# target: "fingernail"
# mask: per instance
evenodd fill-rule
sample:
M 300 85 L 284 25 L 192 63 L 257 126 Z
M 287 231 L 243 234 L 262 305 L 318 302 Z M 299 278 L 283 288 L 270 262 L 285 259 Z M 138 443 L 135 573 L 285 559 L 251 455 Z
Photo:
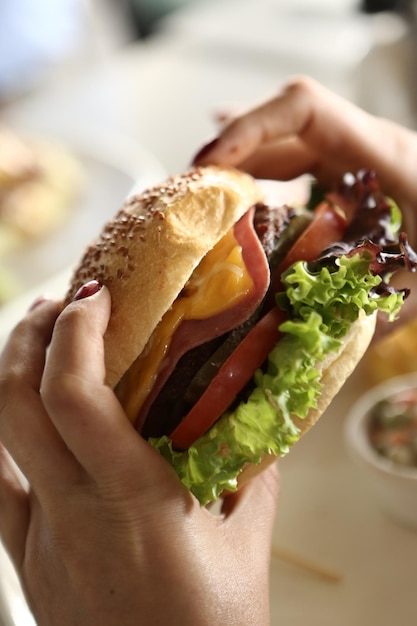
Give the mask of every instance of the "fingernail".
M 91 280 L 79 288 L 73 297 L 73 301 L 76 301 L 84 299 L 94 295 L 102 288 L 102 283 L 97 280 Z
M 219 141 L 219 138 L 216 138 L 211 141 L 203 146 L 197 153 L 194 157 L 192 161 L 193 166 L 202 160 L 215 148 Z
M 51 299 L 48 295 L 44 294 L 46 295 L 42 295 L 35 299 L 33 303 L 31 305 L 28 310 L 30 312 L 37 308 L 40 305 L 50 300 Z

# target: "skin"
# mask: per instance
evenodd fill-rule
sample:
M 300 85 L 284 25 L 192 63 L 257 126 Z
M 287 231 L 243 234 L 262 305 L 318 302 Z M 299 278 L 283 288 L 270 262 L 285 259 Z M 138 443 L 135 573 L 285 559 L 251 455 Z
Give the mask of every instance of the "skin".
M 41 300 L 16 327 L 0 359 L 0 535 L 14 563 L 33 613 L 41 626 L 77 626 L 133 624 L 238 625 L 268 624 L 268 574 L 271 538 L 279 486 L 276 466 L 271 467 L 238 493 L 224 499 L 220 516 L 202 508 L 182 485 L 166 462 L 135 433 L 111 390 L 104 386 L 103 337 L 110 313 L 110 296 L 104 287 L 99 292 L 69 305 L 61 314 L 59 303 Z M 415 233 L 417 135 L 388 121 L 372 117 L 306 77 L 291 81 L 278 96 L 227 122 L 214 142 L 202 148 L 193 161 L 197 164 L 215 163 L 240 167 L 261 178 L 289 179 L 309 171 L 325 186 L 338 181 L 344 172 L 374 167 L 385 191 L 401 205 L 409 234 Z M 24 488 L 9 453 L 30 485 Z
M 396 200 L 403 211 L 407 231 L 413 235 L 416 231 L 417 186 L 415 182 L 417 157 L 417 134 L 390 121 L 374 117 L 330 91 L 310 78 L 300 77 L 289 82 L 277 96 L 227 121 L 217 137 L 200 151 L 193 160 L 196 165 L 218 164 L 238 167 L 260 178 L 287 180 L 305 173 L 313 174 L 322 185 L 328 187 L 336 182 L 348 171 L 355 172 L 362 168 L 375 170 L 385 192 Z
M 196 165 L 214 164 L 237 167 L 250 173 L 257 178 L 288 180 L 307 173 L 313 175 L 326 190 L 339 182 L 346 172 L 356 172 L 362 168 L 375 171 L 383 192 L 397 201 L 403 216 L 403 227 L 412 246 L 417 249 L 417 134 L 391 121 L 373 116 L 340 97 L 309 77 L 298 77 L 290 82 L 274 97 L 236 116 L 224 116 L 219 134 L 212 141 L 201 148 L 192 161 Z M 393 277 L 392 284 L 398 288 L 409 287 L 411 292 L 402 309 L 399 319 L 392 324 L 380 315 L 374 342 L 416 316 L 417 300 L 417 275 L 400 272 Z
M 276 466 L 271 468 L 238 493 L 224 499 L 220 515 L 203 508 L 183 486 L 165 460 L 141 439 L 125 416 L 112 390 L 104 385 L 103 336 L 110 314 L 110 294 L 104 286 L 99 292 L 69 305 L 61 314 L 58 302 L 40 300 L 13 331 L 0 360 L 0 535 L 12 559 L 37 623 L 42 626 L 143 625 L 176 625 L 269 624 L 268 581 L 271 537 L 275 514 L 279 483 Z M 9 454 L 31 485 L 25 489 Z

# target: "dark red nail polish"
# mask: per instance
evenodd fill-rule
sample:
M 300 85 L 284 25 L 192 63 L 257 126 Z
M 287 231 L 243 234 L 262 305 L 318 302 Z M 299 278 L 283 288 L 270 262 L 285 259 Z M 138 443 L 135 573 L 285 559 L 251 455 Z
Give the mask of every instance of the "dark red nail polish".
M 98 292 L 102 287 L 102 283 L 97 280 L 91 280 L 79 288 L 73 297 L 73 301 L 81 300 L 92 296 Z
M 211 141 L 203 146 L 197 153 L 194 157 L 192 161 L 193 166 L 205 158 L 218 143 L 220 138 L 216 138 Z

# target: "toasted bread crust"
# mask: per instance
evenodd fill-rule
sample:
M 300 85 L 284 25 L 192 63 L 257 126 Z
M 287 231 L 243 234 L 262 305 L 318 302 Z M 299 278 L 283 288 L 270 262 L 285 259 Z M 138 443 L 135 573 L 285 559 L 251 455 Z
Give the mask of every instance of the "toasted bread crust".
M 110 289 L 112 300 L 112 314 L 105 337 L 106 383 L 113 388 L 144 348 L 153 330 L 176 298 L 203 257 L 251 206 L 262 199 L 260 188 L 252 177 L 236 170 L 217 167 L 196 168 L 182 175 L 174 176 L 165 182 L 127 200 L 113 220 L 105 225 L 98 239 L 88 247 L 74 275 L 65 300 L 70 301 L 79 287 L 96 278 Z

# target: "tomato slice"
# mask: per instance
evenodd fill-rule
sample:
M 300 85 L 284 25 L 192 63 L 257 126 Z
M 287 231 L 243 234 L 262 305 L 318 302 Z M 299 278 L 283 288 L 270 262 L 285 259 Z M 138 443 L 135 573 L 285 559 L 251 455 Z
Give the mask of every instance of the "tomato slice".
M 334 243 L 342 239 L 347 226 L 347 222 L 344 216 L 340 212 L 336 211 L 330 203 L 323 201 L 314 209 L 314 218 L 297 239 L 271 278 L 271 286 L 266 299 L 266 306 L 271 307 L 275 305 L 275 294 L 282 291 L 281 276 L 286 269 L 296 262 L 301 260 L 310 262 L 318 258 L 324 249 Z
M 332 205 L 323 200 L 314 210 L 314 218 L 293 245 L 289 251 L 278 269 L 279 275 L 296 261 L 303 260 L 309 262 L 317 259 L 323 250 L 331 244 L 341 240 L 346 229 L 347 224 L 346 220 L 342 214 L 334 209 Z
M 193 407 L 171 434 L 170 438 L 175 449 L 184 450 L 191 446 L 196 439 L 207 432 L 233 401 L 239 392 L 253 376 L 255 370 L 261 366 L 281 336 L 278 326 L 286 320 L 286 313 L 274 307 L 255 325 L 222 366 L 217 374 Z
M 269 311 L 248 334 L 226 361 L 197 402 L 171 434 L 170 438 L 175 449 L 184 450 L 191 446 L 195 440 L 207 432 L 233 401 L 238 393 L 252 377 L 256 369 L 261 366 L 281 336 L 278 327 L 286 318 L 286 314 L 275 307 L 275 294 L 282 289 L 280 278 L 283 271 L 298 260 L 312 261 L 317 258 L 326 247 L 342 239 L 347 223 L 343 215 L 335 210 L 330 203 L 323 201 L 314 209 L 314 218 L 294 244 L 272 277 L 270 291 L 267 297 Z

